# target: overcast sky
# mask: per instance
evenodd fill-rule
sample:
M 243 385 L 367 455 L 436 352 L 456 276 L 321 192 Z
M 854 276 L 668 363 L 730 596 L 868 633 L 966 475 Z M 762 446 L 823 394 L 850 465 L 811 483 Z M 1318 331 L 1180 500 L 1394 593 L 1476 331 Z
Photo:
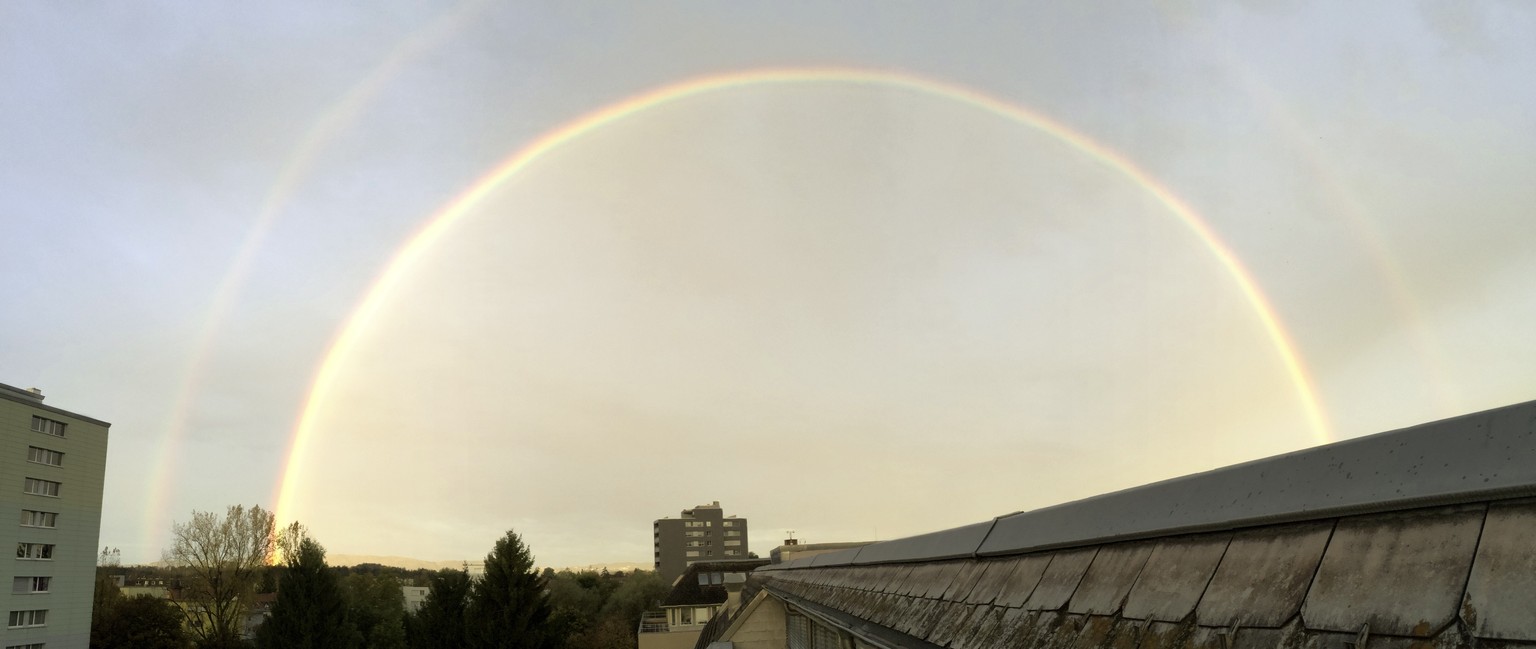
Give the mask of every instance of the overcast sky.
M 157 560 L 174 521 L 236 503 L 276 506 L 299 416 L 325 356 L 370 288 L 430 216 L 541 135 L 628 98 L 692 79 L 777 68 L 837 68 L 894 75 L 895 84 L 823 77 L 721 87 L 615 118 L 543 153 L 445 229 L 354 328 L 290 476 L 292 511 L 333 553 L 480 558 L 506 528 L 521 532 L 543 565 L 650 561 L 650 521 L 710 500 L 751 521 L 752 549 L 765 555 L 791 528 L 806 542 L 884 539 L 949 527 L 1317 444 L 1300 390 L 1252 301 L 1210 246 L 1229 246 L 1291 338 L 1334 440 L 1536 398 L 1536 6 L 1519 2 L 1394 2 L 1032 3 L 547 3 L 0 3 L 0 274 L 0 382 L 44 389 L 50 404 L 113 422 L 100 538 L 131 562 Z M 1216 239 L 1204 240 L 1146 186 L 1050 130 L 923 87 L 955 86 L 1054 121 L 1142 170 L 1206 221 Z

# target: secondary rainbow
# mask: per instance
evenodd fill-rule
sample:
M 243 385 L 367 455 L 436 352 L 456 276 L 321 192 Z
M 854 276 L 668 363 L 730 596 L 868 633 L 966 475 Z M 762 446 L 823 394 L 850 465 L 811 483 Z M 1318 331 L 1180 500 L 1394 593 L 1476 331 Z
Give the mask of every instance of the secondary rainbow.
M 1190 205 L 1126 157 L 1050 118 L 1029 109 L 962 86 L 902 73 L 842 68 L 793 68 L 757 70 L 701 77 L 657 88 L 586 114 L 540 136 L 482 176 L 465 191 L 434 213 L 388 264 L 346 321 L 320 364 L 295 426 L 288 458 L 278 486 L 276 514 L 280 523 L 293 520 L 294 503 L 300 492 L 299 475 L 315 422 L 342 366 L 368 323 L 413 266 L 465 215 L 504 183 L 548 152 L 614 122 L 694 96 L 748 86 L 823 83 L 864 85 L 902 89 L 957 101 L 1047 133 L 1120 174 L 1148 192 L 1193 232 L 1233 279 L 1262 324 L 1293 385 L 1318 443 L 1331 441 L 1329 427 L 1304 364 L 1264 293 L 1231 249 Z

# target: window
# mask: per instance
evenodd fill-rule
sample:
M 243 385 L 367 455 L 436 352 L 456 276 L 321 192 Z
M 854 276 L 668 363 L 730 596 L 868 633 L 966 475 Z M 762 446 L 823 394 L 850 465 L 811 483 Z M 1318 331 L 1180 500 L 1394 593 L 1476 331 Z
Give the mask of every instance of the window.
M 740 531 L 732 530 L 728 530 L 723 534 L 727 537 L 737 537 L 741 536 Z
M 699 557 L 701 553 L 697 550 L 689 550 L 685 552 L 685 557 Z
M 23 542 L 18 544 L 17 555 L 17 559 L 51 560 L 54 547 L 54 544 L 29 543 Z
M 65 432 L 66 424 L 58 421 L 36 416 L 32 416 L 31 429 L 36 432 L 44 433 L 61 437 L 65 437 Z
M 44 593 L 49 592 L 49 588 L 51 577 L 42 576 L 40 577 L 15 577 L 13 580 L 13 594 L 21 594 Z
M 686 542 L 686 547 L 703 547 L 707 546 L 712 545 L 712 541 L 706 540 L 693 540 Z
M 740 546 L 742 541 L 738 540 L 726 540 L 724 543 L 725 546 Z
M 28 643 L 30 644 L 13 645 L 9 645 L 4 649 L 45 649 L 45 643 Z
M 28 453 L 28 461 L 35 463 L 44 464 L 52 466 L 61 466 L 62 462 L 63 453 L 30 445 Z
M 58 514 L 53 512 L 47 512 L 23 509 L 21 513 L 20 524 L 23 526 L 32 527 L 55 528 Z
M 44 626 L 46 623 L 47 610 L 22 610 L 20 611 L 11 611 L 8 626 L 11 628 Z
M 25 493 L 45 496 L 58 497 L 60 489 L 61 483 L 57 482 L 32 478 L 25 478 L 24 489 Z
M 728 556 L 738 556 L 741 554 L 739 550 L 726 550 L 725 553 Z
M 700 572 L 697 576 L 699 585 L 718 585 L 723 583 L 723 575 L 719 572 L 709 572 L 711 573 Z
M 688 521 L 685 523 L 685 527 L 692 528 L 700 527 L 704 527 L 705 523 L 701 521 Z
M 686 537 L 694 538 L 703 537 L 706 533 L 702 531 L 688 531 L 684 533 Z
M 722 522 L 722 527 L 736 527 L 738 521 L 727 520 Z

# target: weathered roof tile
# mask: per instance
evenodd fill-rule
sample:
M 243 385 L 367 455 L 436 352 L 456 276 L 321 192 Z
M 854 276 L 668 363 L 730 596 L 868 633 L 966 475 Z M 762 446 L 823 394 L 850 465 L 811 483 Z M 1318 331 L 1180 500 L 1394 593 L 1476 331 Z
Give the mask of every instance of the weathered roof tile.
M 1468 578 L 1485 513 L 1485 506 L 1445 508 L 1340 519 L 1301 610 L 1308 629 L 1351 632 L 1368 623 L 1372 633 L 1430 638 L 1454 619 Z
M 1170 539 L 1157 542 L 1126 600 L 1123 615 L 1128 618 L 1175 622 L 1181 620 L 1189 614 L 1200 600 L 1232 538 L 1227 532 L 1189 538 Z

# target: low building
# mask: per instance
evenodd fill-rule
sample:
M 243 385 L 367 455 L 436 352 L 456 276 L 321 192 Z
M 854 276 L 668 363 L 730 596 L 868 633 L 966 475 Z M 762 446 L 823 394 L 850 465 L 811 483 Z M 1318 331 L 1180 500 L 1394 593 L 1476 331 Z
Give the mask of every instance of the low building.
M 404 603 L 404 608 L 407 613 L 416 613 L 422 606 L 430 589 L 423 586 L 401 586 Z
M 815 543 L 811 544 L 801 543 L 795 539 L 786 539 L 784 544 L 770 551 L 770 559 L 773 564 L 784 563 L 795 559 L 814 556 L 831 552 L 861 547 L 873 541 Z
M 658 610 L 647 612 L 641 621 L 638 635 L 639 649 L 688 649 L 693 647 L 701 632 L 722 609 L 730 604 L 731 590 L 727 584 L 735 584 L 737 593 L 749 572 L 770 562 L 765 559 L 695 562 L 677 579 Z
M 745 605 L 722 610 L 694 646 L 715 649 L 896 649 L 1239 649 L 1250 647 L 1389 649 L 1536 646 L 1536 401 L 1314 448 L 942 531 L 796 559 L 756 569 L 743 590 Z

